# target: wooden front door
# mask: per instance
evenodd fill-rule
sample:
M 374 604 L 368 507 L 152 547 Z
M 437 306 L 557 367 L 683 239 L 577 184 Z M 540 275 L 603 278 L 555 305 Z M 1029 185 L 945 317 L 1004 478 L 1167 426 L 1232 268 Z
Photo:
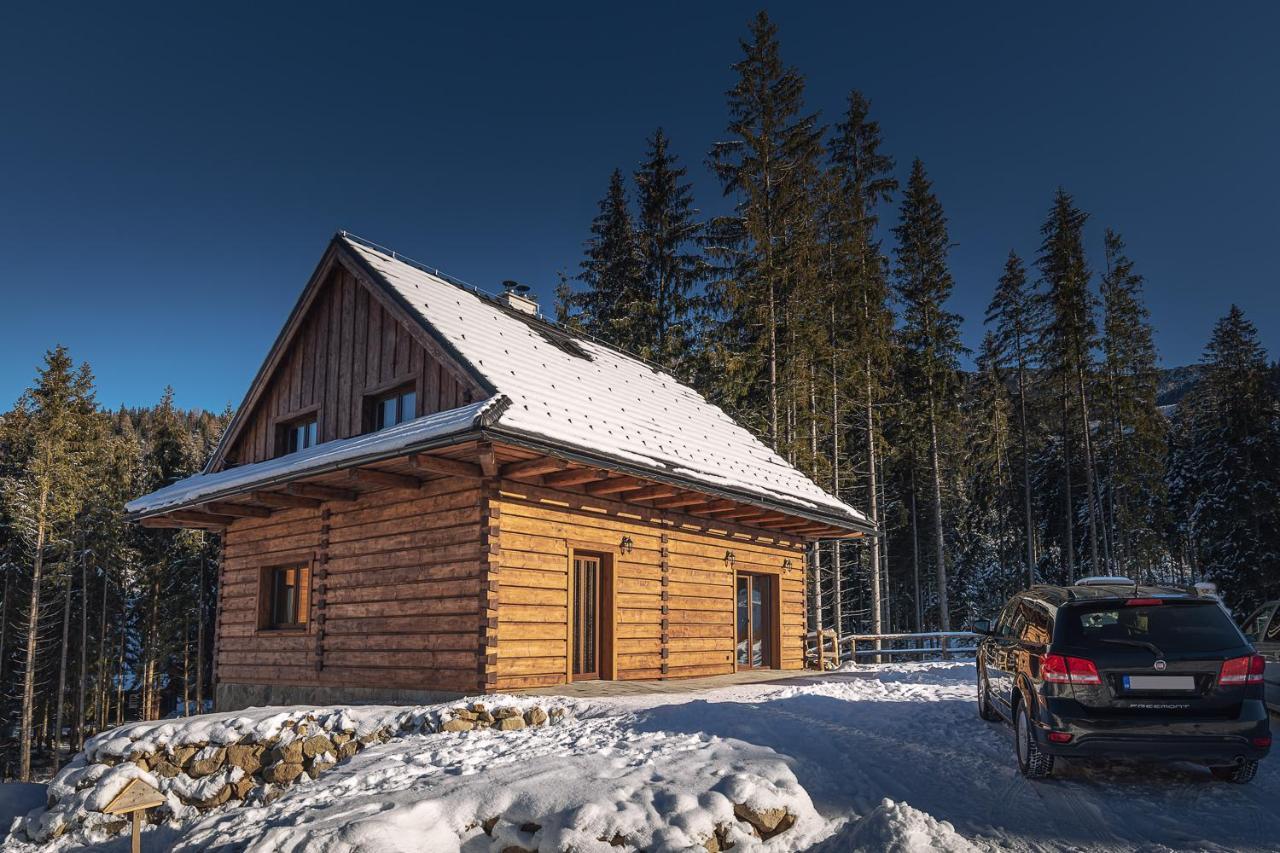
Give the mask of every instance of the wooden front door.
M 573 557 L 572 599 L 572 675 L 574 680 L 598 679 L 601 675 L 601 642 L 602 560 L 596 556 L 577 554 Z
M 738 669 L 774 668 L 777 664 L 774 658 L 774 630 L 773 619 L 776 579 L 766 575 L 738 574 L 736 582 L 736 630 L 737 634 L 736 657 Z

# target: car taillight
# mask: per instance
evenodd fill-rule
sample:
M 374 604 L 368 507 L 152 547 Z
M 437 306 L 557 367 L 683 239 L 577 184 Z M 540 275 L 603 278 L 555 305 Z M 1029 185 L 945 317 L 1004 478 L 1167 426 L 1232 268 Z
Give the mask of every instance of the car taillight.
M 1272 738 L 1269 736 L 1265 736 L 1261 737 L 1256 737 L 1251 739 L 1252 745 L 1257 748 L 1266 748 L 1271 746 L 1272 742 Z
M 1041 669 L 1042 678 L 1046 681 L 1056 683 L 1067 683 L 1081 685 L 1101 685 L 1101 679 L 1094 663 L 1086 659 L 1055 654 L 1045 655 Z
M 1125 601 L 1126 606 L 1153 606 L 1162 605 L 1163 601 L 1157 598 L 1132 598 Z
M 1223 662 L 1218 681 L 1222 685 L 1262 684 L 1265 667 L 1265 658 L 1260 655 L 1250 655 L 1227 660 Z
M 1054 743 L 1068 743 L 1074 738 L 1072 733 L 1057 731 L 1049 731 L 1047 735 L 1049 740 Z

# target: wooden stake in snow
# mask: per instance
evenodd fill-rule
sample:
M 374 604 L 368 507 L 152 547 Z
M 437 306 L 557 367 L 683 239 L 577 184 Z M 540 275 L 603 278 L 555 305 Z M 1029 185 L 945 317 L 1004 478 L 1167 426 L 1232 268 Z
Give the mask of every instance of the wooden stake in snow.
M 130 814 L 132 823 L 131 844 L 132 853 L 140 853 L 140 833 L 142 816 L 146 809 L 164 804 L 165 799 L 161 792 L 143 780 L 134 778 L 122 790 L 102 811 L 107 814 Z

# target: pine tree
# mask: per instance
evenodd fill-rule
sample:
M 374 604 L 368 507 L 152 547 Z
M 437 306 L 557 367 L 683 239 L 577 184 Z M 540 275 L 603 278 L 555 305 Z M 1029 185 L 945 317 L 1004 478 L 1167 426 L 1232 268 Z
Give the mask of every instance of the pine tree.
M 1108 542 L 1114 563 L 1123 572 L 1151 576 L 1164 549 L 1160 540 L 1165 523 L 1162 517 L 1165 504 L 1165 462 L 1167 446 L 1167 422 L 1157 409 L 1157 358 L 1149 316 L 1142 297 L 1143 280 L 1126 254 L 1123 239 L 1109 228 L 1105 235 L 1106 270 L 1100 285 L 1104 316 L 1102 342 L 1105 391 L 1106 477 L 1105 489 Z
M 1093 370 L 1093 350 L 1096 344 L 1097 330 L 1094 314 L 1096 301 L 1090 290 L 1090 273 L 1084 251 L 1083 227 L 1088 215 L 1076 208 L 1072 197 L 1059 187 L 1048 219 L 1040 229 L 1043 239 L 1037 263 L 1045 292 L 1047 320 L 1042 343 L 1043 362 L 1058 390 L 1062 424 L 1065 560 L 1068 579 L 1074 576 L 1074 525 L 1075 507 L 1072 495 L 1072 409 L 1078 416 L 1079 436 L 1085 480 L 1085 499 L 1091 570 L 1100 570 L 1098 542 L 1097 502 L 1088 389 Z
M 1017 499 L 1010 459 L 1010 428 L 1012 404 L 1005 381 L 997 365 L 1002 354 L 995 333 L 987 332 L 977 359 L 976 372 L 967 380 L 963 408 L 965 442 L 963 455 L 958 464 L 962 494 L 957 520 L 955 584 L 961 591 L 965 612 L 974 616 L 996 612 L 1014 591 L 1022 587 L 1022 571 L 1017 568 L 1017 537 L 1011 518 Z
M 899 225 L 893 230 L 897 239 L 895 277 L 896 292 L 904 310 L 901 335 L 909 369 L 907 393 L 921 402 L 924 416 L 932 492 L 932 515 L 940 629 L 950 630 L 946 545 L 943 515 L 943 487 L 942 432 L 954 423 L 954 401 L 957 390 L 959 358 L 965 351 L 959 336 L 961 317 L 945 308 L 954 284 L 946 262 L 950 245 L 945 216 L 919 158 L 914 162 L 901 207 Z
M 1178 430 L 1182 435 L 1175 445 L 1183 456 L 1173 467 L 1189 480 L 1181 485 L 1192 497 L 1187 522 L 1202 574 L 1218 583 L 1227 601 L 1242 615 L 1263 601 L 1280 595 L 1280 398 L 1269 376 L 1266 355 L 1258 339 L 1257 329 L 1235 305 L 1215 326 L 1201 362 L 1202 380 L 1181 406 Z
M 893 319 L 890 307 L 885 261 L 876 234 L 879 206 L 888 202 L 898 185 L 892 174 L 894 160 L 881 151 L 882 140 L 879 124 L 870 118 L 870 102 L 857 90 L 849 94 L 844 119 L 836 126 L 830 148 L 832 186 L 826 212 L 829 222 L 826 253 L 830 260 L 825 274 L 830 282 L 827 339 L 831 398 L 831 492 L 841 495 L 841 443 L 843 399 L 852 398 L 859 405 L 866 473 L 866 506 L 869 520 L 879 528 L 881 520 L 879 469 L 882 465 L 880 431 L 875 411 L 883 401 L 890 376 Z M 882 579 L 888 577 L 880 537 L 874 537 L 868 547 L 872 634 L 882 633 L 883 609 Z M 833 542 L 833 570 L 838 578 L 842 568 L 841 542 Z
M 642 288 L 643 267 L 641 250 L 629 206 L 622 172 L 616 169 L 611 175 L 607 191 L 599 204 L 599 212 L 593 222 L 578 276 L 585 288 L 570 298 L 580 313 L 576 320 L 587 333 L 628 351 L 638 352 L 647 345 L 647 327 L 644 318 L 648 311 Z
M 660 127 L 649 140 L 646 157 L 634 175 L 638 203 L 637 234 L 642 262 L 641 296 L 637 310 L 644 312 L 643 344 L 636 351 L 680 376 L 687 376 L 695 342 L 698 307 L 696 289 L 708 275 L 708 265 L 697 249 L 702 230 L 693 204 L 692 185 L 684 179 L 687 171 L 669 150 L 669 141 Z
M 5 417 L 6 446 L 21 457 L 20 467 L 6 476 L 0 487 L 9 513 L 28 552 L 31 565 L 22 672 L 19 748 L 19 775 L 22 782 L 31 780 L 31 751 L 35 722 L 36 686 L 45 568 L 51 549 L 63 546 L 71 523 L 81 506 L 88 455 L 93 449 L 87 440 L 95 410 L 91 372 L 86 364 L 76 369 L 65 347 L 60 346 L 49 352 L 33 387 L 24 394 L 15 410 Z
M 1011 250 L 986 316 L 986 323 L 994 326 L 992 342 L 992 369 L 998 372 L 1013 371 L 1016 387 L 1016 406 L 1020 459 L 1025 549 L 1028 584 L 1035 584 L 1035 522 L 1032 507 L 1030 428 L 1028 416 L 1029 374 L 1033 366 L 1033 345 L 1041 326 L 1040 303 L 1028 284 L 1025 266 L 1017 254 Z
M 785 439 L 782 417 L 787 403 L 780 398 L 785 388 L 800 391 L 808 366 L 802 358 L 790 364 L 788 346 L 798 345 L 805 336 L 787 322 L 803 323 L 798 311 L 813 307 L 812 288 L 816 280 L 817 243 L 815 211 L 822 131 L 816 115 L 804 112 L 804 78 L 781 61 L 776 26 L 763 11 L 750 24 L 750 38 L 742 42 L 743 58 L 733 66 L 739 80 L 727 94 L 730 114 L 729 140 L 715 145 L 710 158 L 726 195 L 735 198 L 734 213 L 711 222 L 708 251 L 720 268 L 710 294 L 719 315 L 720 398 L 752 425 L 762 425 L 771 447 L 781 450 Z

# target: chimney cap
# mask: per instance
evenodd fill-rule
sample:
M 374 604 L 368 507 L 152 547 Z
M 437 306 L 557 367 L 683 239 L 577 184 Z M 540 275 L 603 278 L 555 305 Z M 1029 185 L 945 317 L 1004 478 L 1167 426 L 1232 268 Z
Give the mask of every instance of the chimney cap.
M 503 292 L 497 299 L 509 307 L 534 316 L 538 316 L 538 302 L 530 294 L 531 289 L 528 285 L 522 284 L 515 280 L 510 279 L 501 281 Z

